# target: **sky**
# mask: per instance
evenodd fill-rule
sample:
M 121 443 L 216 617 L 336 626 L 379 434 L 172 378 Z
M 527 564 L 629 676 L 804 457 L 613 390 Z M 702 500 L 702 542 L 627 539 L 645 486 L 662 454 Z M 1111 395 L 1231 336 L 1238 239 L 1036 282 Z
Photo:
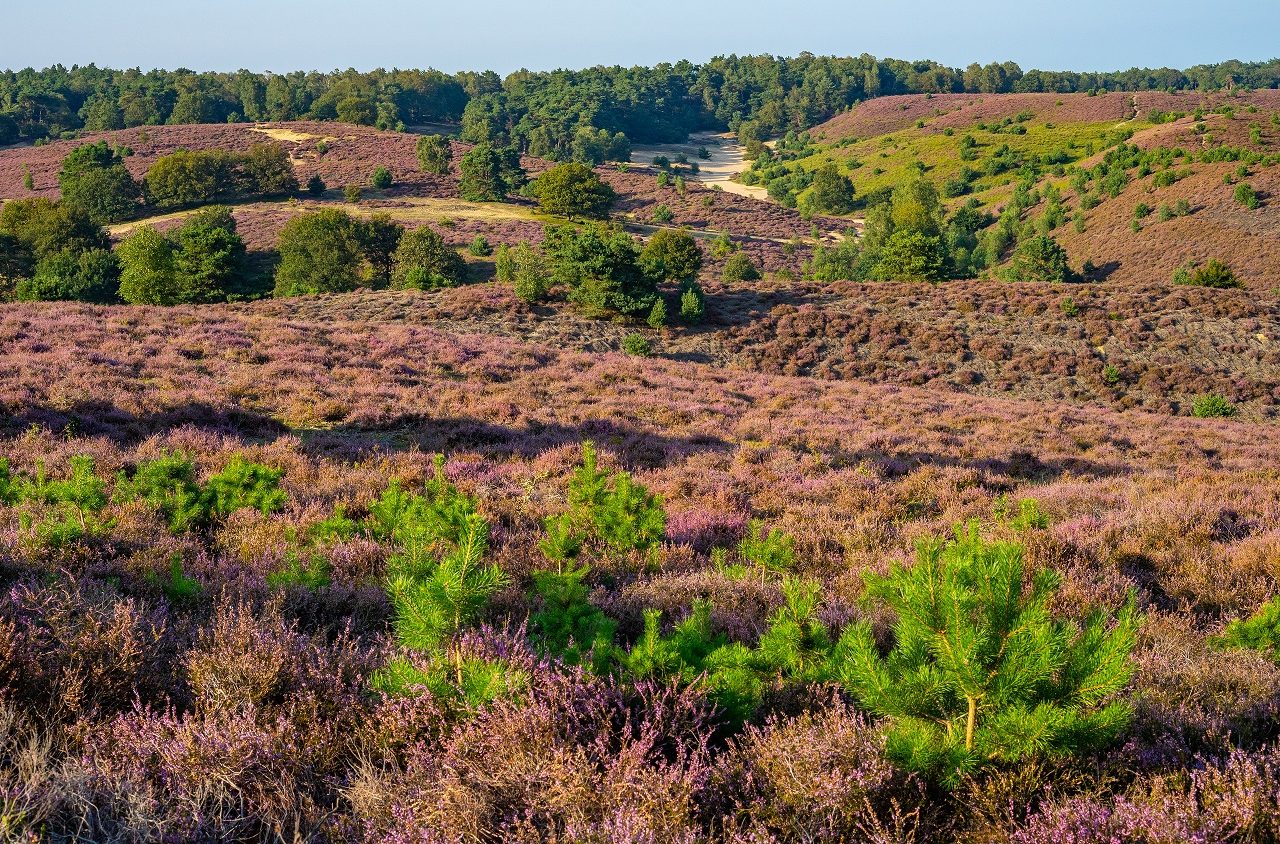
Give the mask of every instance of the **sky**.
M 601 64 L 644 65 L 732 53 L 871 55 L 907 59 L 931 58 L 952 66 L 1013 59 L 1025 69 L 1112 70 L 1151 66 L 1185 67 L 1232 58 L 1263 60 L 1280 55 L 1280 3 L 1275 0 L 1163 0 L 1081 0 L 963 3 L 952 0 L 891 0 L 877 4 L 835 0 L 699 0 L 622 2 L 482 0 L 212 0 L 0 0 L 0 15 L 9 33 L 0 52 L 0 68 L 96 63 L 100 66 L 271 71 L 433 67 L 443 71 L 578 68 Z

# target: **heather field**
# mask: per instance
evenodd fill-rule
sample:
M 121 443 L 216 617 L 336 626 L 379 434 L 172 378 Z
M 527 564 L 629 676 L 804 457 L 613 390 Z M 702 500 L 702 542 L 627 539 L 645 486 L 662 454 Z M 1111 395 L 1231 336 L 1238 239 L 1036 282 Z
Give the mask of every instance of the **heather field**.
M 526 844 L 1265 844 L 1280 840 L 1280 93 L 1280 64 L 1078 74 L 803 55 L 510 75 L 396 71 L 264 75 L 64 68 L 0 75 L 0 540 L 0 842 Z
M 984 397 L 902 386 L 789 377 L 703 364 L 576 351 L 459 331 L 453 323 L 350 314 L 343 298 L 272 307 L 188 309 L 7 306 L 0 315 L 0 402 L 8 477 L 63 479 L 83 455 L 105 498 L 70 505 L 51 496 L 3 510 L 6 807 L 25 825 L 95 838 L 269 838 L 297 828 L 310 838 L 393 840 L 543 839 L 553 831 L 574 840 L 1057 840 L 1053 831 L 1092 823 L 1113 831 L 1156 820 L 1173 835 L 1267 834 L 1273 813 L 1277 667 L 1254 650 L 1212 650 L 1207 639 L 1275 593 L 1280 544 L 1279 443 L 1273 426 Z M 606 470 L 625 470 L 663 501 L 662 539 L 645 552 L 585 546 L 585 601 L 612 620 L 618 646 L 642 648 L 648 609 L 672 625 L 706 605 L 708 633 L 753 648 L 792 604 L 778 577 L 743 576 L 722 561 L 756 518 L 793 538 L 794 577 L 821 584 L 808 624 L 835 631 L 862 620 L 887 637 L 892 618 L 865 601 L 862 575 L 912 558 L 914 543 L 972 519 L 988 537 L 1019 542 L 1028 563 L 1062 575 L 1054 610 L 1072 619 L 1135 597 L 1144 614 L 1127 689 L 1133 720 L 1106 751 L 978 773 L 946 792 L 888 759 L 877 724 L 831 683 L 767 674 L 745 728 L 726 732 L 722 699 L 698 678 L 634 680 L 571 666 L 548 650 L 536 573 L 547 568 L 543 519 L 566 511 L 583 440 L 594 441 Z M 369 686 L 387 663 L 430 660 L 397 640 L 384 577 L 406 541 L 375 529 L 389 483 L 419 491 L 441 453 L 444 473 L 490 527 L 486 560 L 505 574 L 450 651 L 468 666 L 501 664 L 512 689 L 474 703 L 442 689 L 390 696 Z M 271 469 L 279 497 L 181 531 L 164 521 L 174 505 L 129 498 L 125 480 L 167 455 L 186 455 L 199 485 L 242 458 Z

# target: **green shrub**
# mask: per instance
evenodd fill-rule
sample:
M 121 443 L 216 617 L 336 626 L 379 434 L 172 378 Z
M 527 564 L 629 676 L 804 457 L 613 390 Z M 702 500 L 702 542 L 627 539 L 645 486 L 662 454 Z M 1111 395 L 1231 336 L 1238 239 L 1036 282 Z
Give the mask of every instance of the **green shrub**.
M 385 167 L 379 166 L 373 172 L 371 178 L 371 185 L 376 189 L 385 190 L 391 187 L 393 183 L 393 178 L 389 169 Z
M 524 301 L 532 303 L 546 299 L 550 291 L 550 281 L 546 272 L 542 255 L 530 244 L 522 241 L 510 252 L 511 270 L 511 279 L 515 295 Z
M 1255 190 L 1248 183 L 1242 182 L 1235 186 L 1234 195 L 1235 201 L 1249 209 L 1256 209 L 1261 206 L 1260 200 Z
M 196 480 L 196 467 L 188 455 L 173 453 L 151 460 L 140 462 L 131 477 L 122 472 L 117 478 L 114 493 L 116 500 L 123 502 L 141 499 L 163 515 L 172 533 L 180 534 L 206 523 L 211 515 L 208 503 Z
M 299 559 L 297 553 L 292 552 L 287 555 L 283 566 L 267 575 L 266 582 L 269 587 L 280 589 L 299 587 L 313 591 L 325 588 L 331 584 L 331 570 L 328 560 L 320 554 L 308 554 L 305 564 Z
M 634 356 L 647 357 L 652 353 L 652 348 L 649 340 L 642 335 L 637 333 L 631 333 L 624 337 L 622 343 L 622 349 L 626 354 Z
M 653 215 L 653 219 L 656 223 L 663 224 L 670 223 L 673 219 L 674 215 L 670 207 L 664 204 L 659 204 L 654 208 Z
M 468 250 L 471 255 L 478 257 L 485 257 L 493 254 L 493 248 L 483 234 L 477 234 L 468 247 Z
M 363 194 L 363 190 L 359 185 L 349 184 L 343 188 L 343 193 L 345 200 L 349 203 L 355 204 L 360 202 Z
M 223 518 L 240 509 L 252 508 L 265 516 L 282 509 L 287 500 L 287 494 L 279 486 L 283 471 L 250 461 L 241 455 L 234 455 L 223 470 L 209 478 L 204 489 L 205 504 L 210 515 Z
M 681 296 L 681 318 L 687 322 L 696 323 L 702 321 L 705 311 L 705 297 L 701 288 L 696 282 L 690 281 L 683 290 Z
M 327 189 L 327 187 L 321 176 L 318 173 L 311 176 L 307 183 L 307 190 L 310 195 L 317 197 L 321 196 Z
M 749 256 L 743 252 L 733 252 L 725 262 L 721 275 L 722 279 L 727 282 L 736 282 L 758 280 L 761 275 Z
M 395 289 L 409 289 L 426 290 L 457 285 L 466 281 L 467 273 L 466 263 L 460 255 L 446 243 L 440 234 L 425 225 L 403 234 L 394 254 L 391 285 Z
M 1130 659 L 1140 621 L 1131 600 L 1116 613 L 1100 608 L 1080 625 L 1054 619 L 1049 611 L 1062 577 L 1049 569 L 1026 573 L 1020 545 L 983 542 L 972 524 L 967 530 L 957 529 L 954 541 L 921 543 L 914 567 L 892 566 L 887 576 L 865 573 L 867 599 L 884 604 L 895 613 L 894 643 L 888 658 L 882 656 L 867 621 L 854 624 L 838 643 L 841 680 L 869 710 L 888 719 L 887 751 L 900 765 L 937 779 L 948 788 L 958 787 L 963 777 L 986 766 L 1029 758 L 1086 752 L 1112 741 L 1129 721 L 1130 705 L 1117 697 L 1134 671 Z
M 656 299 L 652 308 L 646 321 L 651 328 L 658 330 L 666 326 L 667 322 L 667 314 L 665 302 L 660 298 Z
M 1197 397 L 1193 402 L 1192 413 L 1196 418 L 1224 418 L 1234 416 L 1237 412 L 1236 407 L 1220 395 L 1212 394 L 1208 394 Z
M 1232 620 L 1220 635 L 1210 638 L 1210 644 L 1219 649 L 1245 648 L 1258 651 L 1273 661 L 1280 663 L 1280 594 L 1263 604 L 1250 618 Z
M 1243 285 L 1227 265 L 1215 259 L 1211 259 L 1202 266 L 1192 264 L 1181 267 L 1174 273 L 1173 280 L 1175 284 L 1207 287 L 1221 289 L 1237 288 Z
M 560 571 L 537 571 L 533 572 L 534 596 L 538 609 L 530 617 L 530 626 L 533 639 L 541 651 L 558 658 L 568 665 L 587 665 L 601 675 L 606 672 L 614 655 L 614 637 L 617 624 L 588 601 L 588 589 L 584 582 L 590 568 L 583 566 Z

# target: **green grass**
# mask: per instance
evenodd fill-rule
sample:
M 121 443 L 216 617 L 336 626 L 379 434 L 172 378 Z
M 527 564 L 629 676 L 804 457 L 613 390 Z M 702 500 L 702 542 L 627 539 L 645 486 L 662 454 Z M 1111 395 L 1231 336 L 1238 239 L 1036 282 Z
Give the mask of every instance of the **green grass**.
M 924 128 L 913 127 L 888 134 L 854 142 L 819 144 L 819 153 L 787 163 L 788 167 L 814 171 L 834 160 L 840 172 L 852 178 L 860 197 L 879 188 L 890 188 L 910 178 L 918 163 L 925 167 L 924 176 L 941 189 L 946 182 L 959 177 L 964 167 L 982 172 L 986 162 L 999 147 L 1006 144 L 1013 153 L 1021 157 L 1044 157 L 1060 151 L 1070 159 L 1064 166 L 1071 166 L 1100 152 L 1122 139 L 1116 132 L 1126 124 L 1114 122 L 1063 124 L 1032 120 L 1021 124 L 1027 130 L 1025 135 L 994 133 L 974 127 L 957 128 L 950 137 L 926 124 Z M 1018 175 L 1016 168 L 995 176 L 979 175 L 970 194 L 948 200 L 949 204 L 959 206 L 974 196 L 985 206 L 1002 202 L 1011 197 Z M 974 160 L 966 161 L 961 158 L 961 138 L 970 134 L 976 142 Z M 852 159 L 861 165 L 850 170 L 846 163 Z

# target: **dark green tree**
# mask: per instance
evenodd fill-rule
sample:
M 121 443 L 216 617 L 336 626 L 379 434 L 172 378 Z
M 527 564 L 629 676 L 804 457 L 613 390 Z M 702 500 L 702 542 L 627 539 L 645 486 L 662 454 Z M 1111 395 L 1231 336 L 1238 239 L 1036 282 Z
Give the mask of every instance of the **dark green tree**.
M 298 189 L 298 181 L 288 154 L 280 144 L 256 144 L 239 160 L 240 186 L 242 193 L 265 196 L 281 196 L 295 193 Z
M 1076 276 L 1069 266 L 1066 251 L 1049 235 L 1038 235 L 1022 240 L 1015 249 L 1007 273 L 1009 279 L 1015 281 L 1050 282 L 1069 282 Z
M 846 214 L 852 211 L 854 207 L 855 191 L 852 182 L 839 172 L 835 162 L 829 162 L 814 173 L 806 209 L 815 213 L 828 214 Z
M 452 158 L 452 149 L 449 140 L 443 136 L 438 134 L 422 136 L 418 139 L 416 145 L 416 152 L 420 167 L 425 172 L 440 175 L 448 175 Z
M 552 280 L 569 288 L 569 298 L 593 316 L 616 314 L 643 316 L 651 309 L 656 295 L 656 281 L 641 268 L 636 241 L 616 226 L 593 224 L 579 228 L 568 226 L 546 226 L 543 247 L 551 268 Z
M 612 188 L 603 182 L 589 166 L 577 163 L 555 165 L 537 177 L 529 187 L 545 213 L 565 216 L 572 220 L 576 218 L 602 219 L 608 216 L 608 211 L 617 196 Z
M 175 260 L 180 301 L 186 303 L 200 303 L 224 301 L 241 280 L 245 267 L 246 250 L 244 242 L 237 232 L 236 222 L 228 207 L 210 207 L 196 212 L 172 234 L 176 249 Z
M 663 229 L 656 232 L 649 238 L 641 252 L 640 257 L 641 264 L 651 277 L 674 281 L 688 281 L 696 277 L 703 264 L 703 253 L 695 238 L 685 229 Z
M 368 266 L 368 281 L 373 288 L 386 288 L 391 282 L 397 250 L 404 234 L 404 227 L 386 214 L 373 214 L 368 220 L 357 223 L 359 237 L 363 254 Z
M 444 241 L 440 234 L 426 226 L 404 233 L 395 254 L 391 285 L 396 289 L 413 289 L 424 290 L 458 285 L 466 281 L 466 264 L 462 257 Z
M 15 287 L 15 298 L 21 301 L 82 301 L 100 303 L 108 303 L 115 300 L 118 283 L 118 264 L 114 253 L 108 249 L 93 248 L 84 250 L 66 249 L 37 261 L 32 278 L 20 280 Z
M 123 155 L 104 141 L 78 146 L 64 159 L 58 177 L 63 202 L 82 211 L 95 223 L 103 224 L 126 219 L 137 211 L 142 189 L 125 168 Z
M 324 209 L 317 212 L 302 214 L 290 220 L 281 231 L 279 244 L 280 260 L 275 276 L 275 296 L 281 297 L 355 290 L 360 281 L 360 271 L 363 257 L 357 223 L 346 212 L 336 209 Z
M 524 173 L 519 164 L 519 155 L 512 150 L 498 150 L 486 144 L 479 144 L 463 156 L 460 162 L 460 181 L 459 190 L 462 198 L 472 201 L 500 201 L 509 193 L 522 187 L 524 183 Z

